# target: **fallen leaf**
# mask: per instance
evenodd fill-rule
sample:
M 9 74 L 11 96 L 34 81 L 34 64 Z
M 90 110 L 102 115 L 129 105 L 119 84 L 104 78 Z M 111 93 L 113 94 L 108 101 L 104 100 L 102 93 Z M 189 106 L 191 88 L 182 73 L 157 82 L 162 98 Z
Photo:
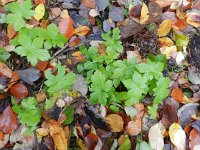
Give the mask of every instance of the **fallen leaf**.
M 73 91 L 77 91 L 81 93 L 81 94 L 85 96 L 87 94 L 88 90 L 87 82 L 86 82 L 84 77 L 82 75 L 76 74 L 76 78 L 74 84 L 72 85 L 72 89 Z
M 122 145 L 121 143 L 118 149 L 119 150 L 127 150 L 131 149 L 131 142 L 128 136 L 126 135 L 124 138 Z
M 63 128 L 58 125 L 49 124 L 51 125 L 49 125 L 50 133 L 50 134 L 53 139 L 54 143 L 56 147 L 56 149 L 61 150 L 67 150 L 68 146 L 67 144 L 67 140 L 65 136 L 65 134 Z
M 64 20 L 63 18 L 59 24 L 59 27 L 60 33 L 64 35 L 67 39 L 69 39 L 73 36 L 74 32 L 73 21 L 71 18 L 64 18 Z
M 98 136 L 92 133 L 90 133 L 85 137 L 84 138 L 85 142 L 89 150 L 94 150 L 98 142 Z
M 194 129 L 190 132 L 189 141 L 190 139 L 189 145 L 190 149 L 193 150 L 198 150 L 200 147 L 200 133 L 195 129 Z
M 4 135 L 2 131 L 0 131 L 0 141 L 2 141 L 4 137 Z
M 160 48 L 161 53 L 166 55 L 166 58 L 169 59 L 173 53 L 177 52 L 177 47 L 175 46 L 164 46 Z
M 111 5 L 109 9 L 109 17 L 112 21 L 116 22 L 125 20 L 124 19 L 124 8 L 122 7 L 117 7 L 113 5 Z
M 5 134 L 3 140 L 0 141 L 0 149 L 1 149 L 8 143 L 9 139 L 9 134 Z
M 47 97 L 45 93 L 44 92 L 40 92 L 36 94 L 36 98 L 39 103 L 44 101 L 44 99 L 45 101 Z
M 124 122 L 122 118 L 122 117 L 117 114 L 111 114 L 107 116 L 106 117 L 106 123 L 109 124 L 111 129 L 115 132 L 119 132 L 123 131 L 123 128 Z
M 61 14 L 61 9 L 58 7 L 54 7 L 56 8 L 51 8 L 51 15 L 56 18 L 57 17 Z
M 0 117 L 0 130 L 4 132 L 6 134 L 10 134 L 17 129 L 18 125 L 17 123 L 17 119 L 14 113 L 13 112 L 12 108 L 9 106 L 3 111 L 3 112 L 1 116 Z
M 62 19 L 68 19 L 69 17 L 68 11 L 69 10 L 65 9 L 61 11 L 60 16 Z
M 178 150 L 185 150 L 186 146 L 186 135 L 184 131 L 180 125 L 181 124 L 175 123 L 174 123 L 170 126 L 169 130 L 169 134 L 171 142 L 175 145 Z
M 43 71 L 47 68 L 48 62 L 46 61 L 39 61 L 36 66 L 36 68 L 37 68 L 41 71 Z
M 77 27 L 74 31 L 74 35 L 75 34 L 79 36 L 85 36 L 90 30 L 91 29 L 87 26 L 81 26 Z
M 161 37 L 165 36 L 170 32 L 172 25 L 172 20 L 165 20 L 159 25 L 158 32 L 158 36 Z
M 158 39 L 161 47 L 164 46 L 173 46 L 174 44 L 174 43 L 171 39 L 167 37 L 162 37 L 164 38 L 160 38 Z
M 195 27 L 199 28 L 200 26 L 200 14 L 195 12 L 191 12 L 193 13 L 189 13 L 187 19 L 187 23 Z
M 43 137 L 48 135 L 49 133 L 49 129 L 45 128 L 40 128 L 36 129 L 37 134 Z
M 141 8 L 143 7 L 139 4 L 135 5 L 130 5 L 129 8 L 129 14 L 128 12 L 129 16 L 136 17 L 136 18 L 140 17 L 141 13 Z
M 152 148 L 153 149 L 158 150 L 162 150 L 164 147 L 164 138 L 162 134 L 162 132 L 160 128 L 158 122 L 156 125 L 152 126 L 149 130 L 148 139 L 149 137 L 149 142 Z
M 34 18 L 38 21 L 40 20 L 44 17 L 45 11 L 44 3 L 43 5 L 42 3 L 38 5 L 35 9 L 35 13 Z
M 0 3 L 0 4 L 4 5 L 10 2 L 16 1 L 14 0 L 1 0 Z
M 78 37 L 74 39 L 69 45 L 69 47 L 72 47 L 77 46 L 81 43 L 81 39 Z
M 179 1 L 175 0 L 171 3 L 170 9 L 175 10 L 177 10 L 181 5 L 183 0 L 177 0 Z
M 173 98 L 178 102 L 180 103 L 183 102 L 183 98 L 184 96 L 183 92 L 178 88 L 180 87 L 175 86 L 172 91 L 171 94 L 172 98 Z
M 81 1 L 85 7 L 90 8 L 95 8 L 96 6 L 96 1 L 94 0 L 81 0 Z
M 149 18 L 149 11 L 147 6 L 144 2 L 141 9 L 140 23 L 141 24 L 146 24 Z
M 195 0 L 192 6 L 192 8 L 199 10 L 200 8 L 200 0 Z
M 187 26 L 186 18 L 182 19 L 178 19 L 177 22 L 172 24 L 172 27 L 180 31 L 184 30 Z
M 6 76 L 4 77 L 12 78 L 12 72 L 8 66 L 1 62 L 0 63 L 0 76 Z
M 22 99 L 28 96 L 29 93 L 27 88 L 24 84 L 20 83 L 17 83 L 13 85 L 10 89 L 10 91 L 12 94 L 13 95 L 17 98 L 20 99 Z
M 34 0 L 35 4 L 37 5 L 41 4 L 45 4 L 46 2 L 46 0 Z
M 194 84 L 200 84 L 200 75 L 198 69 L 194 68 L 190 68 L 187 70 L 189 70 L 188 74 L 188 78 L 191 83 Z
M 157 3 L 162 7 L 166 7 L 171 5 L 174 0 L 155 0 L 156 4 Z
M 83 62 L 85 60 L 85 56 L 79 51 L 77 51 L 73 53 L 72 56 L 79 62 Z
M 7 35 L 9 38 L 10 39 L 11 39 L 15 36 L 16 32 L 13 26 L 14 25 L 10 25 L 10 23 L 7 27 Z
M 129 121 L 127 127 L 126 128 L 126 132 L 129 134 L 127 135 L 133 136 L 137 135 L 141 132 L 142 128 L 142 123 L 141 119 L 137 119 L 133 121 Z

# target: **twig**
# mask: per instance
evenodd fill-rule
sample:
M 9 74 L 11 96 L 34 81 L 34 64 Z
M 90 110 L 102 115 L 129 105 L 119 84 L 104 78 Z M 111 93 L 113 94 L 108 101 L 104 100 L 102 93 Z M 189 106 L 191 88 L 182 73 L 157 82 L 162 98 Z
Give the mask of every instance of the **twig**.
M 36 131 L 34 131 L 34 137 L 36 146 L 36 150 L 40 150 L 39 147 L 37 136 Z
M 53 58 L 54 58 L 65 50 L 69 45 L 68 42 L 64 47 L 56 52 L 52 57 Z

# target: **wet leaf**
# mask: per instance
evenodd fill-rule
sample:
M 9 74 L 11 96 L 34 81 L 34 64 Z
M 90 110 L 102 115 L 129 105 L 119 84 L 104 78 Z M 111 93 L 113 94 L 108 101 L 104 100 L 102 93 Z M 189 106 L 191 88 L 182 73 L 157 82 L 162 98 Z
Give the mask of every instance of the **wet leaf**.
M 180 87 L 175 86 L 172 91 L 171 94 L 171 95 L 176 101 L 180 103 L 183 102 L 183 98 L 184 96 L 183 92 L 178 88 Z
M 171 142 L 175 145 L 178 150 L 185 150 L 186 144 L 186 135 L 184 131 L 181 126 L 177 123 L 173 123 L 170 127 L 169 130 L 169 134 Z
M 107 116 L 106 117 L 106 123 L 110 125 L 111 129 L 115 132 L 121 132 L 123 129 L 124 122 L 122 118 L 122 117 L 117 114 L 111 114 Z
M 162 132 L 160 128 L 158 122 L 157 124 L 151 127 L 149 131 L 149 136 L 148 134 L 150 144 L 152 148 L 152 149 L 161 150 L 163 149 L 164 145 L 164 138 L 162 134 Z
M 140 23 L 141 24 L 146 24 L 149 18 L 149 11 L 147 6 L 144 2 L 141 9 Z
M 14 97 L 15 96 L 17 98 L 22 99 L 28 96 L 29 93 L 27 88 L 24 84 L 20 83 L 17 83 L 13 85 L 10 89 L 10 91 Z
M 38 5 L 35 9 L 35 13 L 34 18 L 38 21 L 42 19 L 45 13 L 45 9 L 44 4 L 42 4 L 42 3 Z
M 64 35 L 67 39 L 69 39 L 73 36 L 74 32 L 73 21 L 71 18 L 64 18 L 64 20 L 63 18 L 59 24 L 59 27 L 60 33 Z
M 91 29 L 87 26 L 81 26 L 77 27 L 74 31 L 74 35 L 75 34 L 79 36 L 85 36 L 90 30 Z
M 165 20 L 159 25 L 158 32 L 158 36 L 161 37 L 165 36 L 170 32 L 172 25 L 172 20 Z
M 0 63 L 0 76 L 4 76 L 10 78 L 12 78 L 12 72 L 9 67 L 5 64 L 1 62 Z
M 200 133 L 195 129 L 194 129 L 190 132 L 189 141 L 190 139 L 189 145 L 190 149 L 193 150 L 198 150 L 200 147 Z
M 12 108 L 9 106 L 3 111 L 3 112 L 1 116 L 0 117 L 0 130 L 4 132 L 6 134 L 10 134 L 17 129 L 18 126 L 17 119 L 14 113 L 13 112 Z

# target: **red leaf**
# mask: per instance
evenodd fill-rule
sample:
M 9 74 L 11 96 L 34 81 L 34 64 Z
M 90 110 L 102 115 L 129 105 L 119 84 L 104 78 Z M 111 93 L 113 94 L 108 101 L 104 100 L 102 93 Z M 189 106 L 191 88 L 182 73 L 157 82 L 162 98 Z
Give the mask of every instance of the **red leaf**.
M 87 145 L 87 146 L 90 150 L 94 150 L 98 142 L 98 138 L 97 135 L 93 134 L 94 133 L 90 133 L 85 137 L 85 141 Z
M 17 129 L 17 120 L 15 114 L 13 112 L 11 107 L 9 105 L 3 112 L 0 118 L 0 130 L 4 132 L 6 134 L 10 134 Z
M 7 65 L 3 64 L 5 63 L 0 62 L 0 76 L 4 76 L 10 78 L 12 78 L 12 72 Z
M 73 21 L 71 18 L 63 18 L 59 24 L 59 27 L 60 33 L 64 35 L 67 39 L 69 39 L 73 36 L 74 32 Z
M 17 98 L 22 99 L 28 96 L 28 89 L 27 88 L 24 84 L 18 83 L 14 85 L 13 85 L 10 90 L 11 93 Z

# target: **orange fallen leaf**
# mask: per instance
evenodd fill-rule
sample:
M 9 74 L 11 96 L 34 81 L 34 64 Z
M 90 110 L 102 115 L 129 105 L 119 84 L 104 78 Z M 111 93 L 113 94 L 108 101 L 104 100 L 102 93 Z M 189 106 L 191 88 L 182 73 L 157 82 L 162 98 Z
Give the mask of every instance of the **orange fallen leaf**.
M 124 122 L 122 118 L 122 117 L 117 114 L 111 114 L 107 116 L 106 117 L 106 123 L 110 125 L 111 130 L 113 130 L 115 132 L 121 132 L 123 129 Z
M 85 7 L 90 8 L 95 8 L 96 6 L 96 1 L 94 0 L 81 0 L 81 1 Z
M 69 45 L 69 47 L 73 47 L 79 45 L 81 43 L 81 39 L 77 37 L 77 38 L 72 41 Z
M 158 36 L 161 37 L 165 36 L 170 32 L 172 25 L 172 20 L 165 20 L 159 25 L 158 32 Z
M 18 84 L 14 84 L 10 89 L 10 91 L 12 94 L 13 95 L 17 98 L 22 99 L 28 96 L 28 92 L 29 93 L 27 88 L 24 84 L 20 83 L 16 83 Z
M 80 62 L 85 60 L 85 56 L 79 51 L 75 52 L 71 55 L 77 59 L 75 60 L 78 60 Z
M 34 0 L 34 1 L 36 5 L 41 4 L 45 4 L 46 2 L 46 0 Z
M 89 133 L 84 139 L 88 148 L 88 149 L 93 150 L 94 150 L 98 142 L 98 136 L 92 133 Z
M 0 63 L 0 76 L 6 76 L 4 77 L 12 78 L 12 72 L 8 66 L 1 62 Z
M 81 26 L 77 27 L 74 31 L 74 35 L 75 34 L 79 36 L 85 36 L 90 30 L 91 29 L 87 26 Z
M 11 39 L 15 36 L 16 32 L 13 26 L 9 24 L 7 27 L 7 35 L 9 38 L 10 39 Z
M 171 95 L 177 102 L 181 103 L 183 100 L 184 95 L 183 92 L 179 89 L 180 88 L 175 86 L 172 91 L 171 94 Z
M 172 24 L 172 27 L 180 31 L 184 30 L 187 26 L 186 18 L 182 19 L 178 19 L 177 22 Z
M 4 137 L 3 131 L 2 133 L 0 130 L 0 141 L 2 141 Z
M 71 18 L 64 18 L 64 20 L 63 18 L 59 24 L 59 27 L 60 33 L 64 35 L 67 39 L 69 39 L 73 36 L 74 32 L 73 21 Z
M 171 39 L 167 37 L 165 37 L 157 39 L 159 40 L 160 46 L 173 46 L 174 44 L 174 43 Z
M 36 68 L 37 68 L 41 71 L 43 71 L 47 68 L 48 62 L 46 61 L 39 61 L 36 66 Z
M 6 134 L 10 134 L 17 129 L 18 124 L 17 123 L 17 119 L 14 113 L 13 114 L 13 110 L 12 109 L 9 105 L 3 112 L 1 116 L 0 117 L 0 130 L 4 132 Z

